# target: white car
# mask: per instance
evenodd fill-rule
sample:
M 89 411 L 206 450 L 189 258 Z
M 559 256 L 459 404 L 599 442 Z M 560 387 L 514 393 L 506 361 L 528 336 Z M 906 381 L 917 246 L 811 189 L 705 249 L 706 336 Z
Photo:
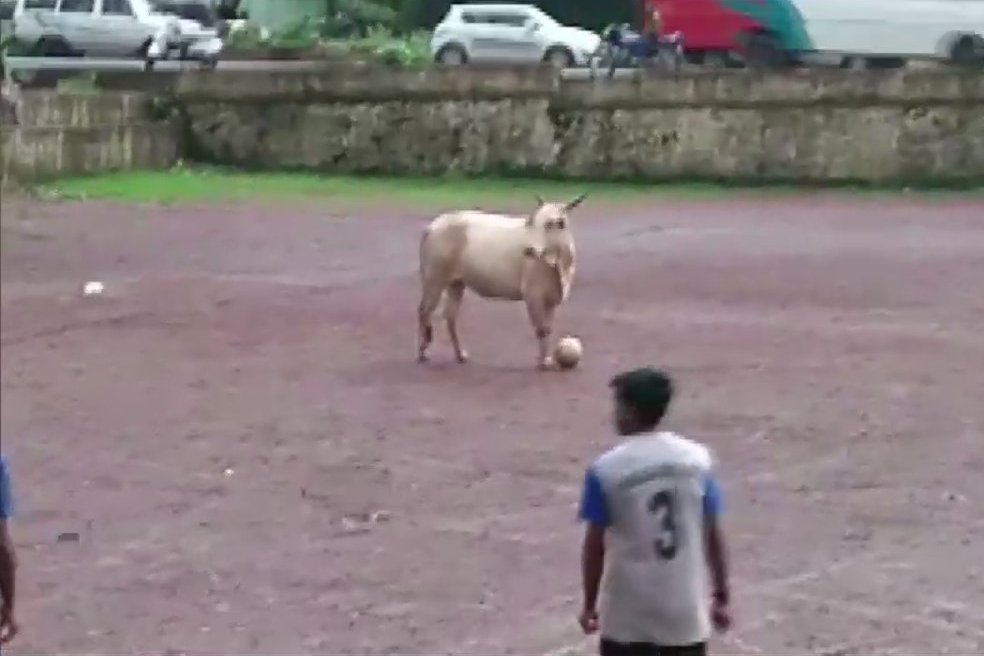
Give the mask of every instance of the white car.
M 158 11 L 152 0 L 17 0 L 14 10 L 14 38 L 31 49 L 34 55 L 42 56 L 141 57 L 149 68 L 156 61 L 168 58 L 173 51 L 198 58 L 209 66 L 214 65 L 223 46 L 214 29 L 204 29 L 196 22 Z
M 600 45 L 600 36 L 582 28 L 563 25 L 534 5 L 512 4 L 470 3 L 452 5 L 444 18 L 435 28 L 431 43 L 431 53 L 437 63 L 451 65 L 470 63 L 533 63 L 546 62 L 559 67 L 587 66 Z

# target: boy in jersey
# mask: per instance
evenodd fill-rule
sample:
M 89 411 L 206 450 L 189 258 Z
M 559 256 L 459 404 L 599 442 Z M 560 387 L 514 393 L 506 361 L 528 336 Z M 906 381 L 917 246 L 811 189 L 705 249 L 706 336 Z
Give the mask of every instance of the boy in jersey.
M 600 630 L 600 652 L 602 656 L 705 656 L 712 624 L 721 631 L 730 626 L 729 597 L 726 551 L 719 519 L 722 498 L 714 476 L 712 457 L 707 447 L 670 432 L 656 430 L 673 396 L 673 383 L 667 375 L 649 367 L 618 374 L 611 383 L 615 399 L 615 423 L 619 433 L 628 439 L 597 459 L 587 470 L 579 513 L 586 526 L 582 555 L 583 607 L 579 622 L 587 635 Z M 597 603 L 603 571 L 606 575 L 599 616 Z M 713 592 L 709 595 L 707 575 L 709 569 Z
M 15 568 L 16 566 L 14 548 L 6 523 L 13 513 L 9 476 L 5 460 L 0 455 L 0 644 L 8 642 L 15 636 L 18 630 L 14 615 Z

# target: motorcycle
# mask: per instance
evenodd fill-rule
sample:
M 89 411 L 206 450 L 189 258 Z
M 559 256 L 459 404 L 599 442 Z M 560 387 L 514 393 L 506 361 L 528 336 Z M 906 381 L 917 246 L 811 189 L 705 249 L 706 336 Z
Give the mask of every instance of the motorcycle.
M 646 34 L 635 31 L 627 24 L 609 26 L 603 33 L 599 50 L 592 59 L 592 76 L 599 65 L 607 65 L 609 78 L 613 77 L 616 68 L 632 68 L 653 67 L 672 72 L 679 72 L 685 62 L 683 33 L 677 31 L 664 35 Z

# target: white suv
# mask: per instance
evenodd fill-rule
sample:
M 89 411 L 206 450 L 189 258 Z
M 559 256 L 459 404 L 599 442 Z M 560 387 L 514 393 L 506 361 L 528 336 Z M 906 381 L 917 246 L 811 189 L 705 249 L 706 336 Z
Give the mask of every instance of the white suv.
M 436 63 L 454 65 L 469 63 L 531 63 L 546 62 L 559 67 L 587 66 L 600 45 L 600 37 L 591 31 L 561 24 L 533 4 L 513 4 L 470 3 L 452 5 L 444 18 L 435 28 L 431 43 L 431 51 Z
M 158 11 L 152 0 L 16 0 L 13 15 L 15 40 L 30 48 L 36 56 L 63 56 L 142 57 L 149 68 L 155 61 L 167 58 L 173 50 L 200 60 L 209 65 L 214 64 L 223 45 L 214 30 L 201 30 L 197 23 Z

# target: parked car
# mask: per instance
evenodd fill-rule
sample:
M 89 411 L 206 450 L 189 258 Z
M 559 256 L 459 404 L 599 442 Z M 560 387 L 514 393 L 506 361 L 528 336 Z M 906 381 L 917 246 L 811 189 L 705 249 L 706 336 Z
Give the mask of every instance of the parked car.
M 431 52 L 437 64 L 458 65 L 469 63 L 533 63 L 546 62 L 559 67 L 587 66 L 600 44 L 600 36 L 582 28 L 562 25 L 533 4 L 513 4 L 472 3 L 452 5 L 443 19 L 435 28 L 431 43 Z
M 214 67 L 223 45 L 214 28 L 205 28 L 199 23 L 160 11 L 151 0 L 17 0 L 14 11 L 14 38 L 29 48 L 35 56 L 72 56 L 141 57 L 149 69 L 157 61 L 170 57 L 173 53 L 202 61 L 205 66 Z

